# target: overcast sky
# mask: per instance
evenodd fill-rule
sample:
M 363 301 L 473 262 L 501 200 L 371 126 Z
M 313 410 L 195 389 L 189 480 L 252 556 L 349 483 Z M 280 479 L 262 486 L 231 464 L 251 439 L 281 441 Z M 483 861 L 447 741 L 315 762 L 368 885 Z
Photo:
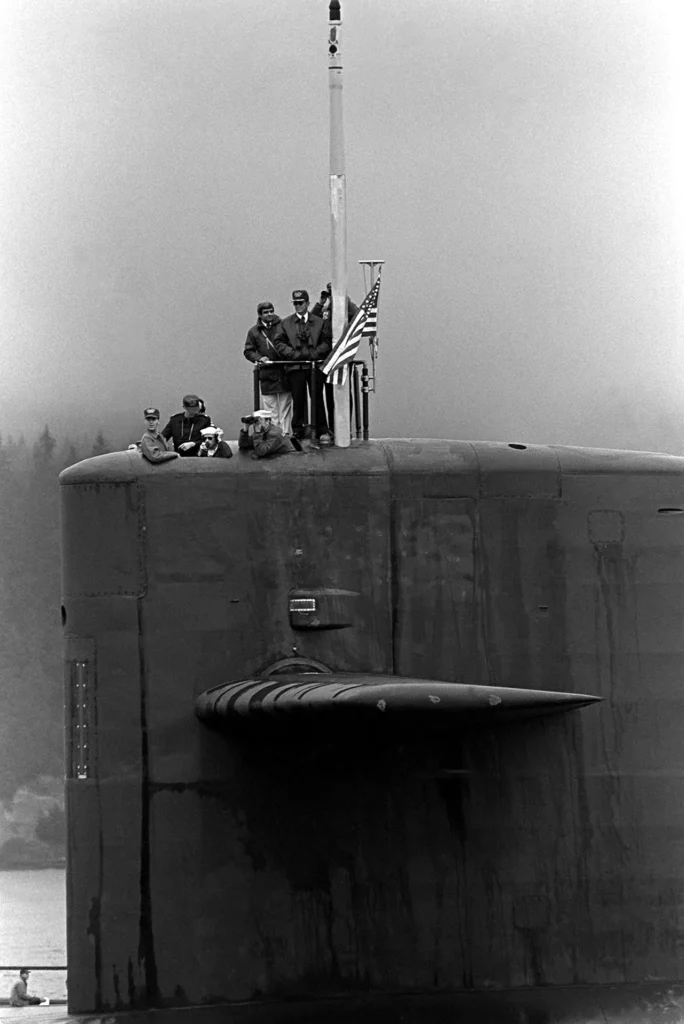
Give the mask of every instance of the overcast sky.
M 364 292 L 359 258 L 386 259 L 381 295 L 379 381 L 371 410 L 375 436 L 427 436 L 684 450 L 684 264 L 682 23 L 676 2 L 647 0 L 342 0 L 350 293 L 358 303 Z M 235 437 L 238 417 L 251 408 L 251 374 L 241 352 L 259 300 L 272 299 L 281 316 L 291 313 L 291 289 L 305 287 L 315 297 L 329 277 L 327 1 L 320 0 L 5 0 L 0 4 L 1 430 L 32 439 L 47 421 L 59 438 L 91 428 L 140 436 L 142 407 L 155 403 L 171 415 L 187 390 L 203 395 L 215 420 Z

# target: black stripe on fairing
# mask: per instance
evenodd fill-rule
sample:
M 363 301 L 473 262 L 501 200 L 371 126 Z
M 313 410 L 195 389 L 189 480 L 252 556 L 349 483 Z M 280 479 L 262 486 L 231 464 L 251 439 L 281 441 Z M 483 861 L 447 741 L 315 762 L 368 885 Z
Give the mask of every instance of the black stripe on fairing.
M 141 819 L 140 842 L 140 906 L 138 960 L 142 963 L 145 977 L 145 991 L 143 1002 L 147 1005 L 156 1004 L 159 998 L 158 978 L 154 946 L 154 936 L 152 922 L 151 887 L 150 810 L 149 761 L 149 742 L 147 722 L 146 677 L 142 602 L 138 600 L 138 644 L 140 691 L 141 767 Z

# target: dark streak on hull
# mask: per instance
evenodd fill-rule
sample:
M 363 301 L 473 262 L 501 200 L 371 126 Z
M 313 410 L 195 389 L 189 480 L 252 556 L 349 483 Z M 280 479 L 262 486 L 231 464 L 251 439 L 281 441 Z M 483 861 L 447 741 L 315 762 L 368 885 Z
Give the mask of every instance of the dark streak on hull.
M 144 616 L 140 603 L 138 609 L 138 625 L 140 669 L 141 773 L 141 822 L 140 845 L 140 911 L 138 961 L 143 966 L 145 981 L 145 990 L 141 997 L 137 994 L 129 972 L 129 991 L 133 989 L 135 1005 L 154 1006 L 158 1004 L 160 996 L 158 985 L 152 913 L 151 882 L 152 867 L 151 862 L 152 854 L 150 840 L 150 783 L 147 696 L 147 682 L 144 645 Z

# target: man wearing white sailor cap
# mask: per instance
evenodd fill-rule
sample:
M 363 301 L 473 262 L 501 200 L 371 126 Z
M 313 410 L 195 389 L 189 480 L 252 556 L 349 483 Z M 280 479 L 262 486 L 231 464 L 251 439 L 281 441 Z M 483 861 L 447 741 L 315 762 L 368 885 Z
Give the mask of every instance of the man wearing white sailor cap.
M 199 449 L 199 457 L 209 457 L 226 459 L 231 458 L 233 454 L 227 442 L 222 440 L 223 432 L 221 428 L 212 425 L 201 429 L 202 442 Z

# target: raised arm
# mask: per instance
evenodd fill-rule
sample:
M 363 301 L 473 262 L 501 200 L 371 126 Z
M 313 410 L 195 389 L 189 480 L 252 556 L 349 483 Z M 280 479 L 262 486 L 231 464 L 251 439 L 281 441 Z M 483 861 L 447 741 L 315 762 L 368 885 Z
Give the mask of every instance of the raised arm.
M 258 458 L 263 458 L 282 448 L 283 444 L 282 436 L 275 433 L 268 435 L 264 435 L 260 433 L 255 433 L 253 442 L 254 452 Z

